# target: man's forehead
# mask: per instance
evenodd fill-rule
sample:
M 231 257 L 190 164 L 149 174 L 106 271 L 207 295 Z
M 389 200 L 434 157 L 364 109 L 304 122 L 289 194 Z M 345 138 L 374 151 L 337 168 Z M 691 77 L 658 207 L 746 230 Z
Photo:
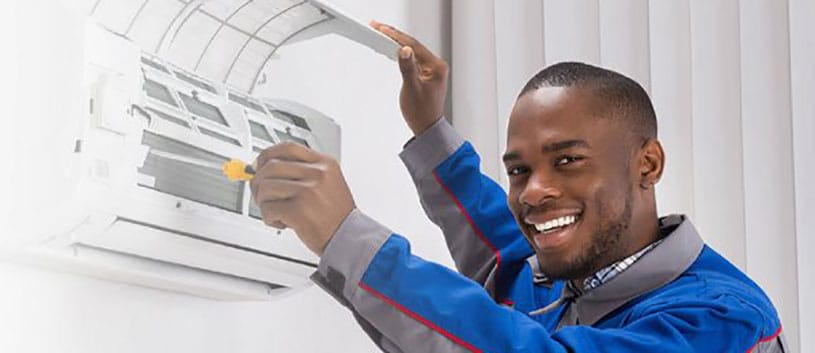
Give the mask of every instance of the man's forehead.
M 560 87 L 544 86 L 526 93 L 521 98 L 520 96 L 518 101 L 524 100 L 522 101 L 533 103 L 540 105 L 551 105 L 556 104 L 565 100 L 571 95 L 574 90 L 570 87 Z
M 609 148 L 616 142 L 621 142 L 620 136 L 624 133 L 615 119 L 600 118 L 595 110 L 593 99 L 589 90 L 565 87 L 542 87 L 519 98 L 510 118 L 507 133 L 507 152 L 529 148 L 540 149 L 547 145 L 563 143 L 565 141 L 583 141 L 583 144 L 570 144 L 574 147 Z
M 590 97 L 579 89 L 563 87 L 541 87 L 518 98 L 510 116 L 508 127 L 508 136 L 529 133 L 531 128 L 541 133 L 541 130 L 552 130 L 552 133 L 578 131 L 607 119 L 597 119 Z
M 513 107 L 510 119 L 515 115 L 525 117 L 538 116 L 542 114 L 550 114 L 555 113 L 560 110 L 569 109 L 576 103 L 570 88 L 566 87 L 541 87 L 541 88 L 528 92 L 517 99 Z
M 538 89 L 527 93 L 517 99 L 510 116 L 510 125 L 514 120 L 570 118 L 567 120 L 584 120 L 595 115 L 596 102 L 588 90 L 572 87 L 542 87 Z

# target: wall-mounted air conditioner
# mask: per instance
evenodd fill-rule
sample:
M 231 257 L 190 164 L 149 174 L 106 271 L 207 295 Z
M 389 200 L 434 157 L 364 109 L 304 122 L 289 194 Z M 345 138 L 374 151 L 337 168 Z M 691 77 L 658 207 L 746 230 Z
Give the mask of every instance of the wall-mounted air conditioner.
M 330 117 L 294 102 L 254 96 L 253 91 L 257 83 L 286 85 L 262 74 L 270 60 L 283 60 L 277 51 L 282 45 L 335 32 L 392 57 L 397 45 L 323 3 L 315 1 L 261 0 L 95 0 L 87 7 L 76 49 L 82 51 L 82 75 L 77 75 L 81 92 L 73 92 L 67 84 L 65 94 L 82 102 L 79 109 L 55 116 L 29 116 L 54 122 L 40 131 L 19 131 L 43 142 L 55 161 L 51 180 L 56 186 L 23 192 L 22 204 L 47 206 L 38 226 L 12 228 L 34 259 L 48 259 L 50 265 L 112 279 L 221 299 L 263 299 L 306 284 L 318 261 L 289 230 L 278 231 L 263 224 L 246 183 L 229 182 L 216 167 L 232 157 L 251 162 L 262 149 L 283 141 L 294 141 L 340 158 L 340 128 Z M 47 173 L 49 168 L 33 164 L 27 169 Z

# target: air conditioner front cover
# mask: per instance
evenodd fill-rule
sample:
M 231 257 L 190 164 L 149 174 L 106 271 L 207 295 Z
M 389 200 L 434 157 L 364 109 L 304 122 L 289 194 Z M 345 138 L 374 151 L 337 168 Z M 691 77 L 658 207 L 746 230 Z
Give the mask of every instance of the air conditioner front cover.
M 111 31 L 131 39 L 145 51 L 154 54 L 188 71 L 251 94 L 266 64 L 277 55 L 277 50 L 286 44 L 330 33 L 337 33 L 370 48 L 394 60 L 399 46 L 379 33 L 352 19 L 323 1 L 309 0 L 146 0 L 142 1 L 124 0 L 97 0 L 89 10 L 93 17 L 103 26 Z

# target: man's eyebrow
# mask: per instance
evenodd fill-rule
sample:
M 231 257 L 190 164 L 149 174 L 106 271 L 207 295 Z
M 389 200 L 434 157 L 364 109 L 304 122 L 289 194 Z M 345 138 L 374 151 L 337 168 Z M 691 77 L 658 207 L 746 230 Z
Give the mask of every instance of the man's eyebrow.
M 545 153 L 549 153 L 566 149 L 577 147 L 590 148 L 589 144 L 583 140 L 568 140 L 564 141 L 561 141 L 548 144 L 542 147 L 542 151 Z
M 590 145 L 584 140 L 566 140 L 548 144 L 542 147 L 543 153 L 549 153 L 571 148 L 578 147 L 586 148 L 590 148 Z M 502 158 L 503 162 L 509 162 L 521 159 L 520 152 L 511 151 L 504 154 Z
M 508 152 L 503 155 L 502 160 L 505 162 L 513 161 L 515 160 L 519 160 L 520 158 L 520 154 L 517 152 Z

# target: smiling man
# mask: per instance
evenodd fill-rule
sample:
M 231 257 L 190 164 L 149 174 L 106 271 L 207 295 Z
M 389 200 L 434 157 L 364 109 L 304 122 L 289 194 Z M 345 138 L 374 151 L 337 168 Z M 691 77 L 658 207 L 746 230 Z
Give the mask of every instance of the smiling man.
M 664 162 L 663 151 L 656 137 L 656 120 L 654 111 L 646 93 L 636 82 L 611 71 L 579 63 L 562 63 L 548 67 L 530 80 L 521 92 L 510 118 L 507 151 L 503 158 L 510 181 L 509 204 L 527 238 L 534 249 L 541 268 L 552 278 L 572 279 L 574 283 L 583 283 L 596 271 L 641 250 L 650 250 L 660 238 L 653 185 L 660 179 Z
M 404 80 L 399 102 L 406 122 L 415 135 L 401 155 L 413 178 L 428 217 L 442 229 L 459 273 L 411 255 L 408 241 L 357 210 L 336 161 L 296 144 L 281 144 L 264 151 L 257 161 L 259 168 L 251 187 L 268 225 L 293 228 L 304 243 L 322 258 L 313 280 L 354 313 L 357 321 L 385 352 L 784 352 L 780 321 L 769 299 L 755 283 L 704 243 L 688 219 L 680 214 L 658 218 L 654 190 L 666 162 L 658 139 L 655 114 L 646 92 L 635 81 L 612 71 L 580 63 L 555 63 L 534 76 L 521 91 L 510 117 L 504 162 L 510 179 L 509 194 L 479 171 L 479 156 L 442 117 L 448 70 L 446 63 L 410 37 L 387 25 L 372 23 L 373 27 L 401 44 L 399 65 Z

